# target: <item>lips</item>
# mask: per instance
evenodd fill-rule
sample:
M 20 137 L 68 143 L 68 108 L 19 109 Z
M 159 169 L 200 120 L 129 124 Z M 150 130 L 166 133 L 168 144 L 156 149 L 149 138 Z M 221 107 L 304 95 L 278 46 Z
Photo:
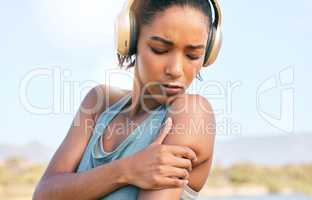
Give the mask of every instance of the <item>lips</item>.
M 182 85 L 174 84 L 162 84 L 162 88 L 164 92 L 168 95 L 175 95 L 183 92 L 184 91 L 184 87 Z
M 164 86 L 170 88 L 183 88 L 181 89 L 185 88 L 181 85 L 179 84 L 172 84 L 168 83 L 170 84 L 161 84 Z
M 173 88 L 181 88 L 181 89 L 184 87 L 177 85 L 163 84 L 164 87 Z

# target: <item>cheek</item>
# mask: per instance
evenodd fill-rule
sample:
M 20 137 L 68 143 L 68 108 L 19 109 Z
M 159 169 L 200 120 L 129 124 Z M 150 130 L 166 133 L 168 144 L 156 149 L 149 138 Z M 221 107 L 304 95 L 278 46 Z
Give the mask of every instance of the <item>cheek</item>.
M 185 76 L 186 81 L 187 79 L 188 84 L 190 84 L 196 77 L 196 76 L 200 70 L 202 66 L 198 64 L 190 64 L 190 65 L 184 68 Z
M 139 52 L 141 52 L 138 56 L 138 65 L 139 73 L 141 78 L 144 83 L 151 81 L 155 81 L 160 80 L 163 75 L 164 71 L 164 65 L 162 60 L 151 52 L 148 48 L 143 48 L 145 49 L 140 49 L 141 51 Z

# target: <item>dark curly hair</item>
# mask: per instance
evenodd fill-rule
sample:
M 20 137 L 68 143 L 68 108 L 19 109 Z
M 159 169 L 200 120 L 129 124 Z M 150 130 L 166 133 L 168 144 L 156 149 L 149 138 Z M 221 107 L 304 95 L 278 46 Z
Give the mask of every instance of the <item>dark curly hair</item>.
M 208 0 L 135 0 L 131 8 L 134 14 L 137 25 L 138 30 L 136 32 L 139 36 L 141 27 L 145 25 L 149 25 L 153 20 L 155 16 L 158 12 L 162 12 L 169 8 L 173 6 L 187 7 L 191 7 L 200 11 L 202 11 L 208 18 L 211 22 L 211 6 Z M 135 65 L 136 57 L 136 49 L 128 55 L 124 56 L 117 53 L 119 63 L 119 67 L 129 69 Z M 200 73 L 196 77 L 197 79 L 202 80 Z

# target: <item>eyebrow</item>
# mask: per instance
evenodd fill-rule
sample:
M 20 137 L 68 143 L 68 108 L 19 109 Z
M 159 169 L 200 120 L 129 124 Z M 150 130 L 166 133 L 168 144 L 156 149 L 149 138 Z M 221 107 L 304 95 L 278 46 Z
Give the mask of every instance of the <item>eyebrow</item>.
M 149 38 L 152 40 L 157 41 L 167 44 L 165 45 L 173 46 L 174 44 L 174 43 L 170 41 L 165 39 L 158 36 L 153 36 Z M 194 49 L 204 49 L 205 47 L 205 45 L 187 45 L 187 48 Z

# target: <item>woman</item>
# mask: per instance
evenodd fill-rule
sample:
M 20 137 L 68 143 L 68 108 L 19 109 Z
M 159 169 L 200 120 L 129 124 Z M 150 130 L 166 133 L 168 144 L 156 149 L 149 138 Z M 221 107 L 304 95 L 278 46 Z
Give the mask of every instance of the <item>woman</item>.
M 206 99 L 199 95 L 184 94 L 186 89 L 197 75 L 202 67 L 211 64 L 216 57 L 219 49 L 220 25 L 220 12 L 215 1 L 201 0 L 137 0 L 129 1 L 117 21 L 118 56 L 121 66 L 134 67 L 134 73 L 135 77 L 132 91 L 123 90 L 104 85 L 100 85 L 92 89 L 84 99 L 69 131 L 63 142 L 54 155 L 38 185 L 33 197 L 35 199 L 131 199 L 196 199 L 198 192 L 204 185 L 208 176 L 212 160 L 215 130 L 214 116 L 210 105 Z M 124 24 L 130 12 L 131 18 L 131 39 L 127 40 L 124 34 L 128 24 Z M 212 8 L 217 18 L 212 22 Z

